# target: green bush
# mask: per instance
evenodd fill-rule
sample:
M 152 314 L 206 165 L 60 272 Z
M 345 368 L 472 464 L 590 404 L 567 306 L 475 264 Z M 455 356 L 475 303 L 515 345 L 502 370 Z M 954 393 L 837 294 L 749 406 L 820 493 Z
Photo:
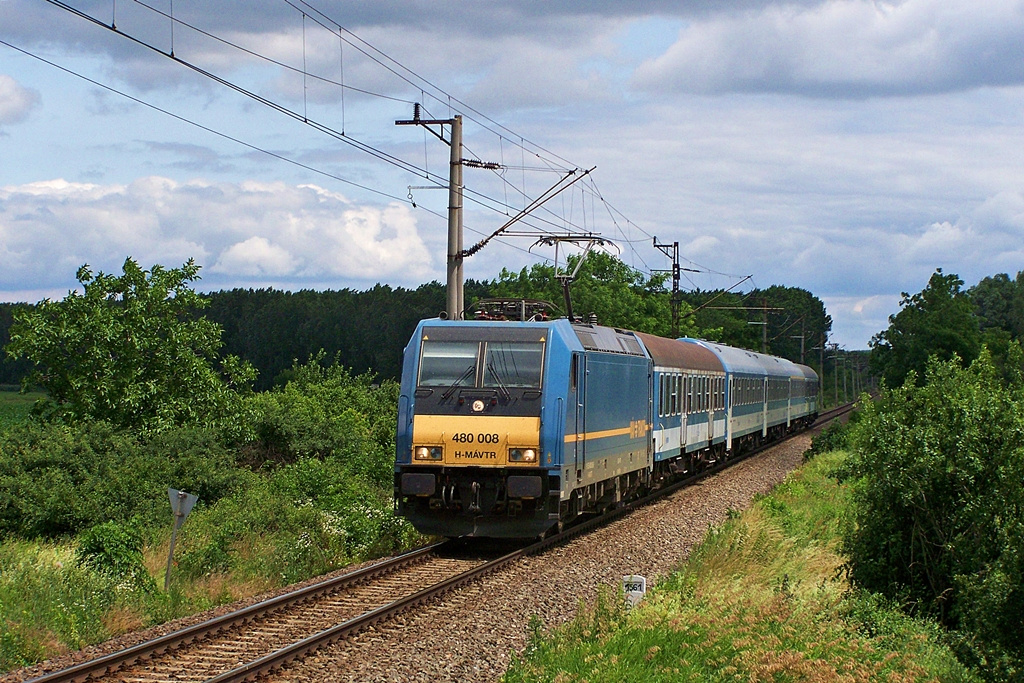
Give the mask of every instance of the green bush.
M 171 518 L 166 488 L 171 487 L 197 494 L 207 505 L 230 493 L 245 483 L 246 474 L 234 466 L 234 457 L 211 432 L 188 428 L 170 429 L 144 442 L 103 422 L 89 422 L 73 425 L 32 421 L 0 434 L 0 531 L 24 538 L 52 538 L 73 535 L 100 523 L 138 518 L 144 528 L 163 524 Z
M 409 547 L 418 537 L 406 523 L 394 516 L 390 493 L 354 475 L 342 458 L 333 457 L 325 459 L 306 458 L 281 466 L 242 491 L 192 515 L 182 533 L 178 565 L 184 575 L 192 578 L 229 570 L 256 577 L 287 583 L 336 569 L 347 564 Z
M 840 450 L 844 450 L 848 444 L 848 437 L 849 431 L 848 426 L 836 418 L 831 421 L 824 429 L 812 438 L 811 447 L 802 455 L 805 462 L 822 453 Z
M 901 388 L 883 391 L 878 401 L 864 405 L 862 421 L 851 433 L 853 453 L 844 474 L 853 480 L 856 524 L 844 541 L 850 575 L 855 584 L 897 600 L 912 611 L 930 615 L 963 635 L 961 651 L 990 680 L 1001 680 L 1007 671 L 1024 672 L 1024 627 L 1019 616 L 1024 613 L 1024 490 L 1024 387 L 1017 376 L 1006 383 L 995 369 L 986 351 L 967 370 L 956 360 L 931 362 L 921 387 L 912 375 Z M 1011 347 L 1008 365 L 1020 368 L 1024 357 L 1018 344 Z
M 394 428 L 397 418 L 398 384 L 392 381 L 376 382 L 372 374 L 354 376 L 335 361 L 327 366 L 322 350 L 305 364 L 293 366 L 289 374 L 291 379 L 282 387 L 249 397 L 242 414 L 243 423 L 234 437 L 242 443 L 246 462 L 255 467 L 268 463 L 288 463 L 306 457 L 342 457 L 349 464 L 351 473 L 383 487 L 390 487 L 394 446 Z
M 133 523 L 108 521 L 89 528 L 78 537 L 78 545 L 76 556 L 79 563 L 108 574 L 130 586 L 146 591 L 153 591 L 156 586 L 145 565 L 143 554 L 144 540 L 142 534 Z

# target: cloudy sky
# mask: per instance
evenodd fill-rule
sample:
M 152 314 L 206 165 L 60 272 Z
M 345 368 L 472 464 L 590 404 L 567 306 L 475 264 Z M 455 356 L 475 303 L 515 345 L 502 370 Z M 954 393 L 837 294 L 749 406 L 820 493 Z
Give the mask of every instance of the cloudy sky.
M 650 240 L 679 241 L 689 288 L 730 287 L 747 274 L 759 288 L 779 284 L 806 288 L 823 299 L 834 320 L 834 341 L 861 349 L 897 309 L 901 291 L 918 292 L 936 267 L 959 274 L 968 287 L 987 275 L 1024 270 L 1024 0 L 852 0 L 773 2 L 762 0 L 598 0 L 569 3 L 288 0 L 176 0 L 149 0 L 67 0 L 83 17 L 45 0 L 0 0 L 0 189 L 0 300 L 22 301 L 65 295 L 80 264 L 117 273 L 125 257 L 174 267 L 193 256 L 203 267 L 200 287 L 365 288 L 378 282 L 411 287 L 445 276 L 447 193 L 433 188 L 446 178 L 448 148 L 422 127 L 394 126 L 420 101 L 427 117 L 465 116 L 466 157 L 502 164 L 501 170 L 465 169 L 467 245 L 494 230 L 571 168 L 597 169 L 517 227 L 520 232 L 593 230 L 615 241 L 624 261 L 644 271 L 669 267 Z M 554 255 L 528 235 L 490 244 L 466 262 L 466 275 L 486 279 Z

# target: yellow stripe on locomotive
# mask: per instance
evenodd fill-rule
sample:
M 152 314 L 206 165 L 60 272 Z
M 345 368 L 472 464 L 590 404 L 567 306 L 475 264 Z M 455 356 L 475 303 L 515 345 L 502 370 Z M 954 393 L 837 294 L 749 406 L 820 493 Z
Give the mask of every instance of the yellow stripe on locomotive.
M 469 465 L 485 467 L 529 466 L 539 463 L 540 417 L 485 416 L 457 417 L 446 415 L 416 415 L 413 420 L 412 464 L 435 465 Z

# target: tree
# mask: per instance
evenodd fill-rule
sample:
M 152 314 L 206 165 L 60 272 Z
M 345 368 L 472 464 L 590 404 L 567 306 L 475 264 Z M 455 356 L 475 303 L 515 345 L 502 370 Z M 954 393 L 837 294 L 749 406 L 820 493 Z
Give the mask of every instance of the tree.
M 955 274 L 943 275 L 941 268 L 932 274 L 925 289 L 914 295 L 903 293 L 899 312 L 889 317 L 890 327 L 873 337 L 870 343 L 872 350 L 870 361 L 873 370 L 892 386 L 900 386 L 912 370 L 918 380 L 924 379 L 926 363 L 932 355 L 944 361 L 956 357 L 963 363 L 968 364 L 977 357 L 981 347 L 981 335 L 970 298 L 960 289 L 964 282 Z
M 892 597 L 911 611 L 931 615 L 966 634 L 956 649 L 982 668 L 988 680 L 1020 680 L 1024 668 L 1024 553 L 1024 414 L 1023 351 L 1015 341 L 1010 346 L 1008 367 L 1015 369 L 1002 379 L 986 350 L 966 369 L 955 360 L 929 360 L 921 386 L 909 380 L 901 386 L 883 389 L 878 400 L 863 403 L 860 419 L 851 432 L 852 454 L 840 474 L 853 481 L 853 523 L 848 526 L 843 543 L 851 579 L 857 585 Z
M 739 348 L 760 350 L 761 340 L 761 330 L 756 326 L 749 324 L 753 312 L 747 310 L 746 298 L 743 294 L 721 290 L 697 290 L 683 293 L 683 298 L 694 310 L 691 316 L 695 324 L 708 339 Z
M 670 336 L 672 322 L 670 294 L 664 286 L 665 276 L 647 277 L 615 257 L 604 253 L 596 252 L 587 256 L 571 288 L 574 312 L 585 319 L 591 314 L 596 315 L 600 324 L 635 330 L 663 336 Z M 520 297 L 560 302 L 564 299 L 552 265 L 538 264 L 515 273 L 503 269 L 489 289 L 489 295 L 495 297 Z M 696 335 L 696 326 L 686 315 L 690 306 L 682 302 L 680 335 Z M 572 270 L 577 262 L 571 256 L 568 268 Z
M 1004 273 L 985 278 L 967 292 L 971 300 L 982 331 L 999 330 L 1009 333 L 1010 337 L 1018 340 L 1024 337 L 1024 270 L 1017 273 L 1016 279 L 1012 280 Z
M 45 387 L 50 398 L 41 411 L 71 422 L 92 419 L 107 421 L 118 427 L 155 431 L 174 425 L 206 424 L 229 415 L 238 397 L 236 389 L 246 389 L 255 377 L 251 367 L 229 356 L 217 368 L 222 328 L 196 313 L 206 302 L 188 286 L 198 278 L 199 267 L 191 259 L 180 268 L 167 269 L 155 264 L 148 272 L 128 257 L 121 276 L 95 273 L 85 264 L 76 273 L 84 292 L 71 291 L 63 301 L 43 300 L 37 307 L 16 311 L 7 352 L 13 358 L 26 358 L 35 365 L 27 381 Z

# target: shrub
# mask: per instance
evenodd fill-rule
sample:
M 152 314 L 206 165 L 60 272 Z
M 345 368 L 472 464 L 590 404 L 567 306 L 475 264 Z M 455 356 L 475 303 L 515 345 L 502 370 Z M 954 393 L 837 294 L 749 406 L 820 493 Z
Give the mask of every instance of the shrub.
M 321 458 L 337 457 L 344 459 L 353 474 L 386 489 L 391 484 L 398 391 L 398 384 L 388 380 L 377 385 L 372 374 L 354 376 L 335 361 L 327 366 L 322 350 L 305 364 L 293 366 L 290 379 L 284 387 L 252 396 L 247 402 L 241 418 L 246 422 L 235 437 L 243 444 L 246 463 L 257 468 L 267 463 L 290 463 L 306 457 Z
M 148 591 L 155 589 L 155 583 L 145 567 L 143 555 L 143 537 L 134 524 L 110 521 L 91 527 L 79 536 L 76 554 L 78 561 L 99 571 L 107 573 L 128 585 Z
M 144 528 L 163 524 L 169 520 L 168 487 L 190 491 L 209 504 L 243 486 L 248 475 L 235 467 L 233 456 L 210 431 L 188 428 L 170 429 L 144 442 L 103 422 L 87 422 L 75 425 L 30 422 L 0 434 L 0 532 L 12 533 L 24 538 L 53 538 L 72 535 L 110 520 L 124 522 L 136 517 Z
M 822 453 L 846 449 L 848 442 L 848 426 L 836 418 L 831 421 L 824 429 L 812 438 L 811 447 L 802 455 L 805 462 Z
M 247 575 L 287 583 L 336 569 L 347 564 L 409 547 L 418 537 L 408 524 L 395 517 L 389 491 L 380 489 L 352 473 L 341 458 L 305 458 L 278 468 L 237 495 L 194 513 L 182 531 L 179 564 L 184 575 L 194 577 L 231 570 Z
M 1017 670 L 1024 661 L 1024 630 L 1019 619 L 1024 610 L 1024 491 L 1024 387 L 1017 381 L 1007 385 L 998 375 L 986 351 L 967 370 L 956 361 L 931 361 L 922 387 L 911 376 L 901 388 L 883 391 L 878 401 L 864 405 L 862 422 L 851 433 L 853 452 L 845 473 L 854 479 L 855 523 L 844 542 L 850 576 L 857 585 L 881 593 L 908 606 L 909 610 L 934 616 L 947 627 L 971 634 L 964 642 L 976 641 L 977 660 L 993 681 L 1000 678 L 991 664 L 1008 658 L 1018 664 L 999 664 L 999 671 Z M 1020 366 L 1020 346 L 1011 349 L 1011 361 Z

